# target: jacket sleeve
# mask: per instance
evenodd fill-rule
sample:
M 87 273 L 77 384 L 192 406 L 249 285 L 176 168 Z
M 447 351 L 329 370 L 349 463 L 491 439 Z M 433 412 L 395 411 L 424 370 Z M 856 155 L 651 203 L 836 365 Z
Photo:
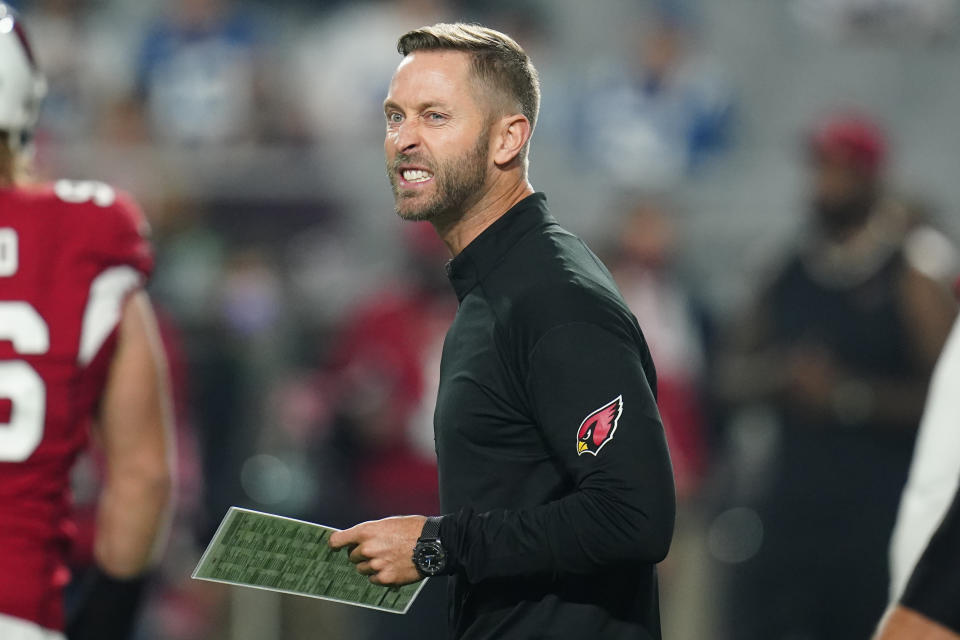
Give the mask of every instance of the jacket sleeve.
M 470 582 L 499 577 L 590 573 L 631 564 L 653 564 L 665 558 L 674 528 L 675 500 L 672 471 L 661 421 L 644 365 L 645 358 L 634 341 L 592 323 L 574 322 L 549 329 L 531 349 L 525 384 L 532 417 L 561 473 L 569 480 L 571 491 L 553 502 L 523 510 L 494 510 L 478 514 L 468 508 L 443 518 L 440 536 L 448 550 L 451 572 L 462 572 Z
M 960 552 L 960 488 L 957 489 L 950 507 L 916 566 L 901 600 L 903 605 L 960 634 Z

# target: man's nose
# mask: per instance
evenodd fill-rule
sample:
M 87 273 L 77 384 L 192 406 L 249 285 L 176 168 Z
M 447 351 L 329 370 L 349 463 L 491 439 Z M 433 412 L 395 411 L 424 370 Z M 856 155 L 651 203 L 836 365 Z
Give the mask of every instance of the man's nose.
M 415 121 L 406 120 L 397 127 L 396 132 L 395 144 L 398 152 L 403 153 L 408 153 L 416 149 L 420 142 L 419 128 L 417 126 Z

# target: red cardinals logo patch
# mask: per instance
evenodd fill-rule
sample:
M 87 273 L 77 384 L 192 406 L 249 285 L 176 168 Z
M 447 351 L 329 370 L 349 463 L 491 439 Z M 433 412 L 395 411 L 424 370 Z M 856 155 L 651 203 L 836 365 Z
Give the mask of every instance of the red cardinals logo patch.
M 588 415 L 582 422 L 579 428 L 577 446 L 578 455 L 589 453 L 595 456 L 602 447 L 612 439 L 623 409 L 622 395 Z

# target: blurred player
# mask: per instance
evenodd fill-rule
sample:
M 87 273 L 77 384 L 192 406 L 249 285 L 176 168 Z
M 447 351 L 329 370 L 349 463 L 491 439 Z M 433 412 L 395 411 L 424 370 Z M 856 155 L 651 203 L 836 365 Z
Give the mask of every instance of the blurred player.
M 876 636 L 876 640 L 960 640 L 960 500 L 958 477 L 960 473 L 960 431 L 957 420 L 960 403 L 956 391 L 960 382 L 960 320 L 955 325 L 943 350 L 933 376 L 908 480 L 903 495 L 891 546 L 891 593 L 893 602 Z
M 944 280 L 951 244 L 890 193 L 888 144 L 885 131 L 866 114 L 838 112 L 820 121 L 806 141 L 809 184 L 807 222 L 737 328 L 737 339 L 718 375 L 723 394 L 735 406 L 769 406 L 777 422 L 778 446 L 768 465 L 769 478 L 752 502 L 763 525 L 763 541 L 755 555 L 730 567 L 735 587 L 728 590 L 732 604 L 727 616 L 738 640 L 804 637 L 841 640 L 869 637 L 886 602 L 886 552 L 932 370 L 956 315 L 956 305 Z
M 25 175 L 30 139 L 45 88 L 20 22 L 12 10 L 0 1 L 0 549 L 0 638 L 7 640 L 63 639 L 66 627 L 62 593 L 70 577 L 65 564 L 71 526 L 69 484 L 71 465 L 87 443 L 91 418 L 96 418 L 95 436 L 104 451 L 106 476 L 98 512 L 95 550 L 96 570 L 84 581 L 83 600 L 67 634 L 72 638 L 122 638 L 129 634 L 146 569 L 150 567 L 163 536 L 170 500 L 172 440 L 170 435 L 166 372 L 151 306 L 142 288 L 152 268 L 152 257 L 143 233 L 147 227 L 135 205 L 103 183 L 58 181 L 55 185 L 31 185 Z

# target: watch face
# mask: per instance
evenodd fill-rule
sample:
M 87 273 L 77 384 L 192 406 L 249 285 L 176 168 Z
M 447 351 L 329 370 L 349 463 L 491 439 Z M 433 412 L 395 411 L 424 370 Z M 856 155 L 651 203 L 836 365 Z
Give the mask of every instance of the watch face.
M 446 565 L 446 554 L 441 544 L 435 540 L 417 542 L 413 559 L 415 565 L 421 573 L 427 576 L 433 576 L 443 571 Z

